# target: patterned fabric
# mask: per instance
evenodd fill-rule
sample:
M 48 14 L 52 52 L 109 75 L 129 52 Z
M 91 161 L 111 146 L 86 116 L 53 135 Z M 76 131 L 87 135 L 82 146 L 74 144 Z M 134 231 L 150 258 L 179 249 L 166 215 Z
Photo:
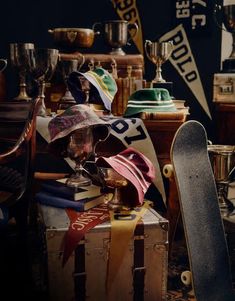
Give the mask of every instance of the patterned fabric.
M 51 142 L 53 142 L 58 139 L 66 136 L 77 129 L 81 129 L 85 127 L 94 126 L 103 126 L 108 127 L 109 125 L 103 120 L 99 118 L 96 114 L 89 106 L 80 104 L 82 105 L 75 105 L 70 107 L 61 114 L 52 119 L 49 123 L 48 126 Z
M 97 165 L 104 166 L 101 164 L 107 164 L 120 174 L 126 178 L 135 188 L 138 194 L 137 199 L 133 200 L 131 205 L 135 206 L 136 205 L 142 205 L 144 200 L 144 196 L 155 176 L 155 170 L 153 165 L 151 161 L 145 156 L 140 152 L 130 147 L 125 150 L 114 156 L 108 157 L 100 157 L 97 161 Z
M 133 93 L 129 98 L 126 110 L 124 114 L 125 117 L 129 116 L 133 116 L 142 112 L 172 112 L 177 111 L 177 110 L 169 94 L 168 90 L 167 90 L 163 88 L 146 88 L 144 89 L 138 90 Z
M 70 91 L 77 102 L 81 102 L 82 93 L 81 88 L 80 81 L 79 83 L 78 77 L 82 75 L 83 76 L 97 89 L 106 109 L 111 112 L 111 105 L 115 95 L 117 91 L 117 87 L 116 82 L 112 76 L 108 71 L 100 67 L 93 70 L 91 70 L 85 73 L 77 72 L 73 72 L 69 75 L 68 82 L 68 86 Z
M 123 150 L 118 147 L 119 143 L 127 148 L 132 147 L 140 152 L 146 156 L 152 162 L 155 167 L 156 176 L 152 183 L 156 186 L 162 197 L 164 204 L 166 204 L 166 198 L 164 185 L 160 167 L 151 139 L 143 122 L 140 118 L 116 118 L 108 117 L 104 119 L 111 127 L 110 138 L 111 143 L 115 144 L 119 152 Z M 51 117 L 43 117 L 37 116 L 37 131 L 50 145 L 55 143 L 50 143 L 51 139 L 48 125 L 52 119 Z M 64 148 L 64 143 L 61 143 L 61 149 L 59 150 L 59 141 L 63 142 L 61 138 L 55 141 L 58 142 L 55 146 L 59 153 L 63 152 Z M 70 161 L 66 160 L 69 165 L 73 168 Z

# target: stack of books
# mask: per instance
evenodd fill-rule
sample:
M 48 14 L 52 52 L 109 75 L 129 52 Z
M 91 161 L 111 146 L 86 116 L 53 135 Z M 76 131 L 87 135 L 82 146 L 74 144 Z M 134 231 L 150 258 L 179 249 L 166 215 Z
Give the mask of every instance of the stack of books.
M 90 209 L 101 204 L 110 200 L 113 194 L 102 194 L 100 186 L 92 185 L 88 186 L 80 187 L 76 189 L 66 186 L 66 179 L 61 179 L 59 180 L 48 180 L 43 182 L 40 190 L 35 196 L 36 201 L 41 204 L 45 205 L 52 206 L 59 208 L 71 208 L 77 211 L 85 211 Z

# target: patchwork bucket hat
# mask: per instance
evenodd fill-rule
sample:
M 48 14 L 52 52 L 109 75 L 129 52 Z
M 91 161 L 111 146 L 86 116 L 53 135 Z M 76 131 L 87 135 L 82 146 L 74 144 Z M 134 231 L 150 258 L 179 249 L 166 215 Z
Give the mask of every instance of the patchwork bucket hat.
M 94 111 L 88 106 L 83 104 L 79 104 L 70 107 L 61 114 L 55 117 L 49 122 L 48 127 L 49 132 L 51 141 L 49 142 L 51 143 L 68 136 L 72 132 L 78 129 L 82 129 L 82 128 L 91 126 L 96 127 L 101 127 L 99 130 L 101 136 L 102 131 L 109 131 L 110 125 L 105 121 L 98 117 Z
M 111 105 L 115 95 L 117 91 L 117 87 L 115 79 L 112 76 L 108 71 L 100 67 L 98 67 L 93 70 L 90 70 L 85 73 L 77 72 L 75 71 L 70 74 L 68 80 L 68 87 L 73 96 L 78 103 L 84 103 L 85 99 L 85 95 L 81 87 L 81 83 L 78 77 L 82 76 L 87 79 L 98 92 L 98 94 L 102 101 L 105 107 L 109 111 L 111 111 Z
M 108 157 L 99 157 L 96 162 L 97 165 L 102 167 L 109 166 L 113 168 L 117 172 L 128 180 L 130 184 L 132 184 L 135 190 L 137 197 L 135 200 L 132 199 L 131 202 L 134 206 L 142 205 L 144 200 L 144 196 L 153 180 L 155 177 L 155 170 L 153 165 L 151 161 L 144 155 L 140 152 L 130 147 L 116 155 Z M 132 194 L 132 198 L 135 196 Z
M 167 89 L 163 88 L 145 88 L 136 91 L 129 97 L 127 107 L 123 117 L 127 117 L 135 115 L 136 115 L 143 112 L 148 112 L 152 113 L 157 112 L 173 112 L 177 111 L 175 104 L 174 104 L 170 95 Z

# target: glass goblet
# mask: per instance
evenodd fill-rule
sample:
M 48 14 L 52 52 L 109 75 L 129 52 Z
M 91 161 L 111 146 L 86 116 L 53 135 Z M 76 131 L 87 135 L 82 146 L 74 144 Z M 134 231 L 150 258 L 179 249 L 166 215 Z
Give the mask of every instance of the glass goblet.
M 69 138 L 69 142 L 67 147 L 67 151 L 69 158 L 76 162 L 75 170 L 75 174 L 74 174 L 69 178 L 67 180 L 66 184 L 70 187 L 77 188 L 83 186 L 88 186 L 92 184 L 91 179 L 84 175 L 85 170 L 83 166 L 85 163 L 90 154 L 92 153 L 93 149 L 93 137 L 92 130 L 90 127 L 88 127 L 74 131 Z
M 30 58 L 28 64 L 29 71 L 36 82 L 38 86 L 39 92 L 38 91 L 38 96 L 41 100 L 41 107 L 39 111 L 38 115 L 43 116 L 47 116 L 47 113 L 45 103 L 45 88 L 46 82 L 49 82 L 56 68 L 59 57 L 59 51 L 56 49 L 39 48 L 35 48 L 35 49 L 30 50 Z
M 100 169 L 101 175 L 107 187 L 112 188 L 114 189 L 113 196 L 113 198 L 108 202 L 108 206 L 111 210 L 118 211 L 126 211 L 131 209 L 125 205 L 121 197 L 121 188 L 122 188 L 128 185 L 128 180 L 117 172 L 112 168 L 106 167 L 100 167 Z
M 29 51 L 30 49 L 34 49 L 34 44 L 32 43 L 11 43 L 10 46 L 10 60 L 12 64 L 17 70 L 19 74 L 19 92 L 18 96 L 13 99 L 18 100 L 30 100 L 31 98 L 27 93 L 27 89 L 26 91 L 27 86 L 26 84 L 27 66 L 29 58 Z

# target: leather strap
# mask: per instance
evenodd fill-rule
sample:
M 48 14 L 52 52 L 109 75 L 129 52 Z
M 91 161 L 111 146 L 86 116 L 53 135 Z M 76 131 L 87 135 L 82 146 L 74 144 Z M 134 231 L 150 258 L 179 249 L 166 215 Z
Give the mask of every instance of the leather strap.
M 134 234 L 135 237 L 134 242 L 134 257 L 133 278 L 133 285 L 134 293 L 133 300 L 136 301 L 143 301 L 144 299 L 144 288 L 145 284 L 144 283 L 145 271 L 146 269 L 144 265 L 144 225 L 142 221 L 140 221 L 137 225 Z
M 84 241 L 80 241 L 79 245 L 76 247 L 75 251 L 75 255 L 74 264 L 75 262 L 73 278 L 74 276 L 74 284 L 75 300 L 78 301 L 85 301 L 86 299 L 86 281 L 85 262 L 85 241 L 83 240 Z

